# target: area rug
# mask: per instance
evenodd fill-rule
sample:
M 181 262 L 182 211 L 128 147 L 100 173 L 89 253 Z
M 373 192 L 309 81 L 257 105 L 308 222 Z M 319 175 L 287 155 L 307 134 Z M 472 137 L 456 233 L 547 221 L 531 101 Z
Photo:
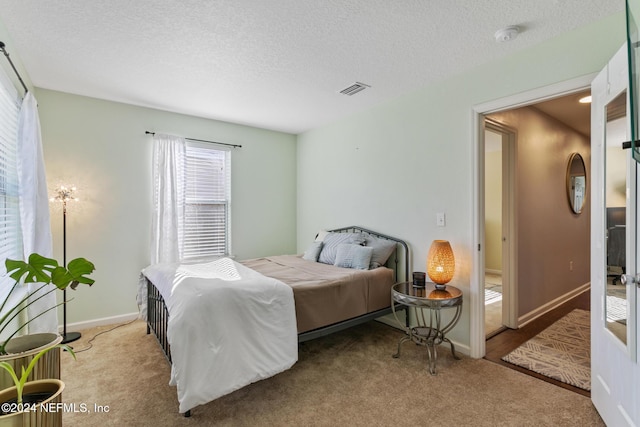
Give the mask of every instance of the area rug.
M 590 391 L 590 311 L 575 309 L 501 359 L 507 362 L 527 369 L 562 382 Z

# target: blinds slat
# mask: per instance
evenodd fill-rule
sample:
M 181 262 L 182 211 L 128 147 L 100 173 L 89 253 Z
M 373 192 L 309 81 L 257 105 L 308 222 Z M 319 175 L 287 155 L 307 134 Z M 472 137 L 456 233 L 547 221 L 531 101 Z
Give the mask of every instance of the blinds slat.
M 230 169 L 230 152 L 207 147 L 187 145 L 185 156 L 185 178 L 186 182 L 185 195 L 186 202 L 182 244 L 183 250 L 183 258 L 202 258 L 212 256 L 226 255 L 230 252 L 229 243 Z

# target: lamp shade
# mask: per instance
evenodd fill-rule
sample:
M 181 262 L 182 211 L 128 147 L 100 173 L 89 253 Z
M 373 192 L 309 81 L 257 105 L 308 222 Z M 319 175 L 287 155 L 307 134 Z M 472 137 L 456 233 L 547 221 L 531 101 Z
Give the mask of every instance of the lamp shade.
M 455 265 L 455 261 L 453 252 L 449 242 L 445 240 L 434 240 L 431 245 L 427 258 L 427 272 L 431 280 L 436 284 L 443 285 L 450 281 L 454 275 Z

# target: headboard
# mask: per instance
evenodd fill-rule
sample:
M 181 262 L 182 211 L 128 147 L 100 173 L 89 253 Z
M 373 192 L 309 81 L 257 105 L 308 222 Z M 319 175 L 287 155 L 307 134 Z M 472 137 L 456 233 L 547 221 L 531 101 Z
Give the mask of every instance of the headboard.
M 358 226 L 349 226 L 330 230 L 327 230 L 331 232 L 350 233 L 365 233 L 377 238 L 389 240 L 396 242 L 396 249 L 386 262 L 385 266 L 393 270 L 395 275 L 394 279 L 397 282 L 412 280 L 410 279 L 409 260 L 410 256 L 408 244 L 403 240 Z

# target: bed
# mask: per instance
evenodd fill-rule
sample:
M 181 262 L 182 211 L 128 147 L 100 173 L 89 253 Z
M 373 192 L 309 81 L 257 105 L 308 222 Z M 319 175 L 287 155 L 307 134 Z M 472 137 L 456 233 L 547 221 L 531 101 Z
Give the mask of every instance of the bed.
M 143 270 L 139 299 L 146 296 L 147 334 L 153 332 L 172 366 L 172 384 L 177 385 L 181 412 L 189 417 L 191 409 L 244 386 L 288 369 L 297 361 L 297 347 L 298 343 L 330 334 L 390 313 L 390 289 L 395 282 L 409 280 L 409 247 L 403 240 L 360 227 L 351 226 L 332 230 L 318 236 L 303 255 L 283 255 L 236 262 L 227 258 L 199 265 L 161 265 Z

